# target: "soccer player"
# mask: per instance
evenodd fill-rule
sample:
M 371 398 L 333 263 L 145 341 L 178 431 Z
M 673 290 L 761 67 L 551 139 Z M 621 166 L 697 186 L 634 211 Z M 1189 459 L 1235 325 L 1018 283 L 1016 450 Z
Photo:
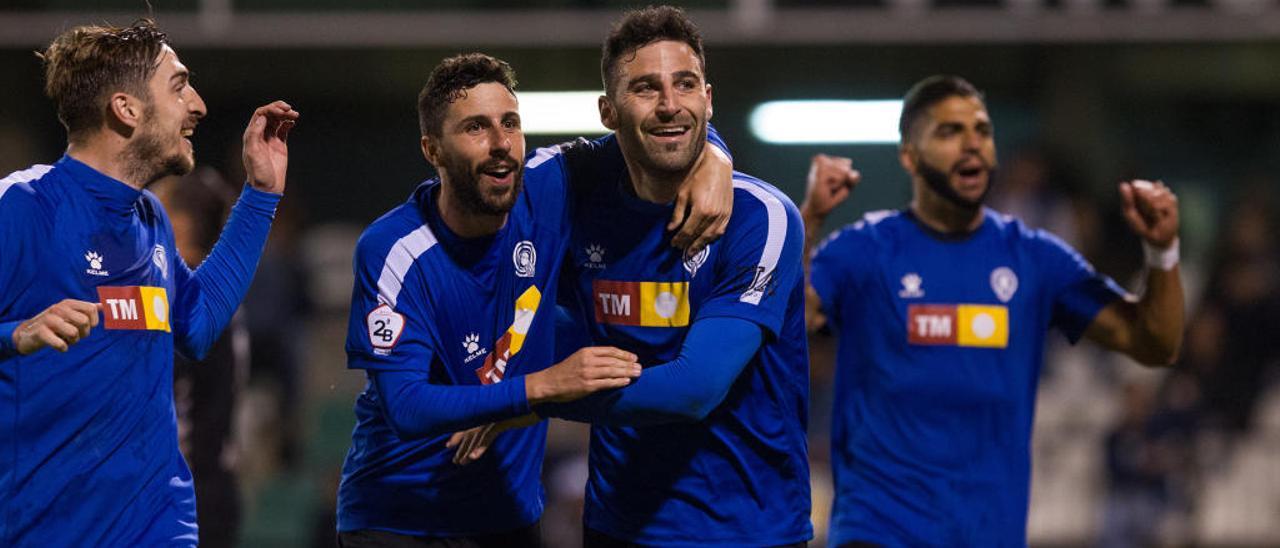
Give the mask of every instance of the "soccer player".
M 0 516 L 0 546 L 119 546 L 196 545 L 196 510 L 191 475 L 178 449 L 173 398 L 174 349 L 198 360 L 210 348 L 238 306 L 250 282 L 286 181 L 287 135 L 299 114 L 280 100 L 256 109 L 243 136 L 247 183 L 210 257 L 194 272 L 180 260 L 168 215 L 147 186 L 160 178 L 192 171 L 194 156 L 190 138 L 206 107 L 165 34 L 147 19 L 127 27 L 83 26 L 64 31 L 43 53 L 47 91 L 69 136 L 66 154 L 54 165 L 38 165 L 0 179 Z
M 808 377 L 801 257 L 804 233 L 796 206 L 776 188 L 747 175 L 735 172 L 733 213 L 724 237 L 696 254 L 683 254 L 664 243 L 664 224 L 679 184 L 704 147 L 712 107 L 700 33 L 680 9 L 663 6 L 628 13 L 616 24 L 603 46 L 602 73 L 607 94 L 598 101 L 604 125 L 616 131 L 626 164 L 626 175 L 601 181 L 575 205 L 564 300 L 592 343 L 615 345 L 635 353 L 647 369 L 629 386 L 571 403 L 535 406 L 536 413 L 593 423 L 584 535 L 587 546 L 680 545 L 717 546 L 803 545 L 812 535 L 806 438 Z
M 422 151 L 440 175 L 419 185 L 408 201 L 372 223 L 358 242 L 355 259 L 355 283 L 347 343 L 349 367 L 367 370 L 370 381 L 356 403 L 357 423 L 339 491 L 339 542 L 344 546 L 538 546 L 543 490 L 539 479 L 545 446 L 545 422 L 498 437 L 487 457 L 465 469 L 452 462 L 450 434 L 474 426 L 528 414 L 531 405 L 578 398 L 595 391 L 623 386 L 641 373 L 635 355 L 615 348 L 588 347 L 553 366 L 556 290 L 565 248 L 569 189 L 579 174 L 622 173 L 621 155 L 609 140 L 541 149 L 522 166 L 525 148 L 512 71 L 506 63 L 479 53 L 448 58 L 434 69 L 418 99 Z M 715 230 L 722 219 L 693 216 L 685 223 L 700 230 Z M 728 160 L 720 171 L 706 161 L 708 181 L 729 180 Z
M 839 337 L 832 445 L 836 493 L 829 539 L 832 546 L 1024 546 L 1030 470 L 1030 435 L 1046 330 L 1055 326 L 1074 343 L 1083 336 L 1146 364 L 1169 365 L 1179 349 L 1183 322 L 1183 302 L 1177 262 L 1177 198 L 1162 184 L 1137 181 L 1120 184 L 1124 217 L 1146 248 L 1146 291 L 1140 299 L 1129 295 L 1054 236 L 982 206 L 997 166 L 992 124 L 981 94 L 968 82 L 955 76 L 934 76 L 917 83 L 906 95 L 900 121 L 900 162 L 912 180 L 913 200 L 904 210 L 875 212 L 833 234 L 816 250 L 811 267 L 813 328 L 828 324 Z M 814 163 L 803 211 L 811 243 L 828 212 L 846 199 L 859 178 L 848 159 L 818 157 Z

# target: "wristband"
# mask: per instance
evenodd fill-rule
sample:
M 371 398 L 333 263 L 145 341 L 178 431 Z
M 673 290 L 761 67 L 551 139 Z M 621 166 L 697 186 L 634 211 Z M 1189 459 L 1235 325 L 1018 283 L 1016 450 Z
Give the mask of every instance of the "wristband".
M 1164 271 L 1169 271 L 1178 265 L 1180 259 L 1179 250 L 1179 238 L 1175 238 L 1166 248 L 1161 249 L 1144 240 L 1143 243 L 1144 261 L 1146 266 L 1152 269 Z

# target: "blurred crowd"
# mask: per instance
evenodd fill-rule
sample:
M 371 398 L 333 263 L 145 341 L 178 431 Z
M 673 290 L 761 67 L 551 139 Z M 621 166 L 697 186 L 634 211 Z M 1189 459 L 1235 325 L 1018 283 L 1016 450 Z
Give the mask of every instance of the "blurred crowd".
M 1184 199 L 1183 268 L 1187 283 L 1190 324 L 1180 360 L 1171 370 L 1146 370 L 1088 345 L 1070 346 L 1061 338 L 1049 345 L 1034 436 L 1034 476 L 1029 531 L 1031 544 L 1126 546 L 1172 545 L 1280 545 L 1280 420 L 1280 392 L 1276 378 L 1280 338 L 1270 321 L 1280 317 L 1280 240 L 1276 240 L 1277 183 L 1260 177 L 1214 188 L 1167 180 Z M 303 186 L 284 201 L 249 296 L 217 347 L 202 364 L 177 360 L 174 383 L 182 447 L 196 479 L 203 546 L 333 546 L 335 488 L 354 419 L 350 407 L 364 383 L 363 373 L 346 370 L 343 349 L 351 282 L 350 257 L 361 225 L 316 223 L 302 216 Z M 1078 176 L 1049 147 L 1027 146 L 1006 157 L 989 205 L 1056 233 L 1116 280 L 1140 280 L 1141 253 L 1121 221 L 1116 194 Z M 171 214 L 183 260 L 195 267 L 207 254 L 236 194 L 242 175 L 203 168 L 180 180 L 166 180 L 153 188 Z M 583 425 L 555 422 L 550 429 L 544 477 L 549 497 L 542 529 L 549 546 L 579 546 L 587 432 Z M 819 338 L 812 343 L 810 447 L 817 545 L 823 544 L 831 497 L 828 438 L 835 341 Z M 0 131 L 5 174 L 35 162 L 16 134 Z

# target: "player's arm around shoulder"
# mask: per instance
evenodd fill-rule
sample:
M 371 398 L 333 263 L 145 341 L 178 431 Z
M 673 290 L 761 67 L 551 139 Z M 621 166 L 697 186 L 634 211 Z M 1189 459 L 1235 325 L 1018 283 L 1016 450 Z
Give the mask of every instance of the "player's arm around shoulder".
M 1147 273 L 1144 293 L 1141 297 L 1127 296 L 1108 305 L 1099 312 L 1085 332 L 1085 336 L 1107 348 L 1121 352 L 1146 365 L 1171 365 L 1176 359 L 1180 349 L 1185 318 L 1183 291 L 1178 264 L 1178 238 L 1179 222 L 1177 196 L 1161 182 L 1153 183 L 1139 180 L 1120 184 L 1120 191 L 1124 217 L 1132 230 L 1142 239 Z

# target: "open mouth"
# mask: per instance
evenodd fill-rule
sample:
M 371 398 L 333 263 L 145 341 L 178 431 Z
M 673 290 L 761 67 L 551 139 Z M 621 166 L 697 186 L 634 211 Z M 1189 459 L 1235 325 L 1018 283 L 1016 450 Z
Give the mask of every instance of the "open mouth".
M 672 141 L 682 139 L 690 130 L 690 126 L 684 125 L 666 126 L 651 128 L 646 131 L 649 135 L 656 138 L 661 141 Z
M 513 176 L 516 170 L 516 166 L 508 162 L 500 162 L 502 163 L 487 164 L 480 169 L 481 174 L 490 178 L 497 184 L 502 185 L 509 185 L 513 180 Z
M 959 179 L 961 186 L 974 186 L 984 184 L 986 179 L 987 169 L 986 164 L 977 158 L 964 160 L 959 163 L 953 171 Z

